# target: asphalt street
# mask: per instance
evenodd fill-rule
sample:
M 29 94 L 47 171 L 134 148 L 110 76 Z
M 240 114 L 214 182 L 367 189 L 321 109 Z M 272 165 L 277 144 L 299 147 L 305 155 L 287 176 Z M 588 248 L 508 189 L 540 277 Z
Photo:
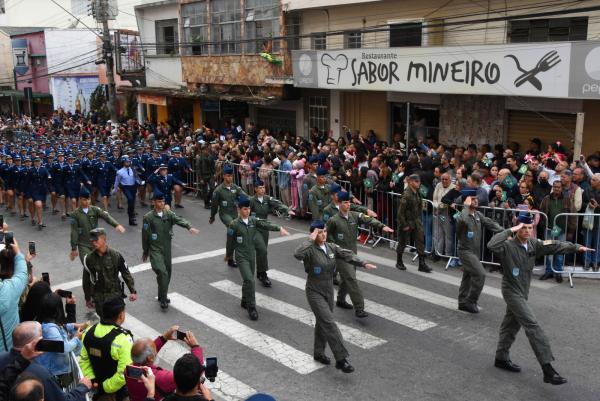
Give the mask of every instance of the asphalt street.
M 484 310 L 477 316 L 455 310 L 460 270 L 443 270 L 442 264 L 433 264 L 435 272 L 430 275 L 418 274 L 414 263 L 408 264 L 408 271 L 402 272 L 394 268 L 395 253 L 386 246 L 360 248 L 362 256 L 375 262 L 379 268 L 359 276 L 370 316 L 365 319 L 355 318 L 353 312 L 336 308 L 336 320 L 343 325 L 351 362 L 357 371 L 345 375 L 331 366 L 324 367 L 312 361 L 313 333 L 310 310 L 303 291 L 304 269 L 292 256 L 294 249 L 307 235 L 307 221 L 272 219 L 287 227 L 294 236 L 280 239 L 278 233 L 270 233 L 275 243 L 268 248 L 273 288 L 264 288 L 257 282 L 259 320 L 253 323 L 239 304 L 241 280 L 239 273 L 224 263 L 225 229 L 218 219 L 212 226 L 208 224 L 209 212 L 193 198 L 185 197 L 185 209 L 175 210 L 201 231 L 195 236 L 176 226 L 173 244 L 174 267 L 170 291 L 172 302 L 168 311 L 162 311 L 156 301 L 156 276 L 141 260 L 141 219 L 147 209 L 137 208 L 140 227 L 125 226 L 128 232 L 120 234 L 108 227 L 109 245 L 122 253 L 133 271 L 139 298 L 137 302 L 127 304 L 128 321 L 124 324 L 140 336 L 162 333 L 173 323 L 194 331 L 207 356 L 217 356 L 224 375 L 213 385 L 216 399 L 238 400 L 256 391 L 272 394 L 278 400 L 462 400 L 597 400 L 600 389 L 598 361 L 600 344 L 597 340 L 599 311 L 597 304 L 599 281 L 578 279 L 573 289 L 566 283 L 537 283 L 531 290 L 530 304 L 551 341 L 556 359 L 555 368 L 570 381 L 558 388 L 542 382 L 542 373 L 523 331 L 519 333 L 511 355 L 512 360 L 524 368 L 519 375 L 499 370 L 493 367 L 495 346 L 505 307 L 499 293 L 500 275 L 490 274 L 480 303 Z M 79 260 L 69 261 L 69 223 L 47 213 L 47 227 L 42 231 L 5 214 L 5 218 L 24 250 L 30 240 L 36 241 L 38 256 L 33 262 L 36 276 L 49 271 L 52 286 L 72 288 L 78 299 L 78 321 L 87 320 L 80 283 L 82 269 Z M 171 345 L 159 355 L 165 367 L 169 367 L 185 349 L 179 345 Z M 111 214 L 126 225 L 127 215 L 112 208 Z

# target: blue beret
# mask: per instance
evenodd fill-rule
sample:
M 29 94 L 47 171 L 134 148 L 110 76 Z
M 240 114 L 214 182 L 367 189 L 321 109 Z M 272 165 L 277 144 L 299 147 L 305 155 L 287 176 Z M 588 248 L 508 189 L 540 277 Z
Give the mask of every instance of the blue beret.
M 227 165 L 223 167 L 223 174 L 233 174 L 233 168 L 229 165 Z
M 351 200 L 350 199 L 350 195 L 348 192 L 344 191 L 341 191 L 337 193 L 337 197 L 340 202 L 347 201 Z
M 316 229 L 324 229 L 325 227 L 325 225 L 323 221 L 321 220 L 315 220 L 311 223 L 310 228 L 310 232 L 312 232 Z
M 257 187 L 266 185 L 265 184 L 264 181 L 263 181 L 259 178 L 257 178 L 255 182 L 255 186 Z
M 158 190 L 154 190 L 153 193 L 152 199 L 155 200 L 164 200 L 165 198 L 164 193 Z
M 316 171 L 318 177 L 319 176 L 323 176 L 328 174 L 328 170 L 326 168 L 319 166 Z
M 248 197 L 244 196 L 240 196 L 238 200 L 238 207 L 242 208 L 243 207 L 250 207 L 250 201 Z
M 272 396 L 262 393 L 258 393 L 256 394 L 255 394 L 246 399 L 245 401 L 275 401 L 275 397 L 274 399 Z
M 90 198 L 90 193 L 88 189 L 84 186 L 80 189 L 79 193 L 79 197 L 82 198 Z
M 528 212 L 520 212 L 518 216 L 518 220 L 520 223 L 527 224 L 532 224 L 533 222 L 533 216 Z
M 342 188 L 339 184 L 335 183 L 334 183 L 330 185 L 330 192 L 332 193 L 336 193 L 336 194 L 342 190 Z

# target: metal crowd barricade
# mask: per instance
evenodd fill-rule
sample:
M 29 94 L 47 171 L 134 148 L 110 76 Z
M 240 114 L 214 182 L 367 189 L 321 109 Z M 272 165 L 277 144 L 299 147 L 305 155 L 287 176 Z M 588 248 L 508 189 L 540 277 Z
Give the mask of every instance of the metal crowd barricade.
M 573 277 L 576 275 L 587 277 L 594 277 L 600 275 L 600 271 L 592 271 L 589 266 L 600 264 L 600 214 L 574 213 L 560 213 L 554 217 L 553 223 L 552 227 L 547 227 L 547 239 L 553 239 L 564 240 L 586 246 L 595 250 L 594 252 L 579 253 L 564 255 L 550 255 L 546 257 L 546 264 L 554 274 L 567 274 L 569 279 L 570 287 L 574 288 Z M 556 269 L 555 262 L 557 258 L 562 266 L 562 270 Z M 561 219 L 563 219 L 564 223 L 563 227 L 558 226 Z M 560 232 L 556 232 L 556 228 L 560 228 Z M 588 226 L 590 219 L 592 227 Z M 588 270 L 583 269 L 587 266 Z M 586 225 L 585 219 L 588 220 Z
M 76 388 L 80 381 L 83 376 L 83 373 L 79 364 L 77 358 L 73 352 L 69 352 L 69 363 L 71 371 L 71 375 L 72 379 L 70 384 L 63 389 L 66 393 Z M 85 396 L 86 401 L 91 401 L 92 398 L 89 392 Z

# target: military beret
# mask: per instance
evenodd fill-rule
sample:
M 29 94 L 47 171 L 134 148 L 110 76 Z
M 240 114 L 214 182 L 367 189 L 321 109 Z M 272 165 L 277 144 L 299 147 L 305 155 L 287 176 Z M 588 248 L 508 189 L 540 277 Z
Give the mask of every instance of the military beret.
M 255 186 L 258 187 L 263 186 L 265 185 L 264 181 L 263 181 L 259 178 L 257 178 L 255 182 Z
M 338 192 L 342 191 L 342 187 L 338 184 L 336 183 L 334 183 L 330 185 L 330 192 L 333 193 L 337 194 Z
M 520 212 L 518 216 L 518 219 L 519 223 L 528 224 L 532 224 L 533 222 L 533 217 L 531 213 L 527 212 Z
M 223 167 L 223 174 L 233 174 L 233 168 L 229 165 L 227 165 Z
M 243 207 L 250 207 L 250 201 L 248 197 L 242 195 L 242 196 L 239 197 L 238 202 L 238 207 L 242 208 Z
M 154 190 L 153 193 L 152 199 L 155 200 L 164 200 L 165 198 L 165 197 L 164 193 L 158 190 Z
M 325 227 L 325 225 L 323 221 L 321 220 L 315 220 L 311 223 L 310 228 L 310 232 L 312 232 L 316 229 L 324 229 Z
M 109 299 L 104 302 L 102 306 L 102 310 L 104 318 L 112 319 L 116 318 L 125 308 L 125 302 L 121 296 L 117 296 Z
M 328 174 L 328 170 L 326 168 L 322 167 L 318 167 L 316 171 L 317 176 L 323 176 Z
M 79 192 L 79 196 L 80 198 L 84 198 L 89 199 L 90 197 L 90 193 L 88 189 L 84 186 L 82 186 Z
M 105 230 L 103 228 L 99 227 L 94 229 L 89 232 L 90 239 L 91 241 L 95 241 L 98 240 L 99 237 L 103 235 L 105 236 L 106 234 Z
M 348 192 L 344 191 L 341 191 L 337 193 L 338 200 L 341 202 L 348 201 L 350 200 L 350 195 Z

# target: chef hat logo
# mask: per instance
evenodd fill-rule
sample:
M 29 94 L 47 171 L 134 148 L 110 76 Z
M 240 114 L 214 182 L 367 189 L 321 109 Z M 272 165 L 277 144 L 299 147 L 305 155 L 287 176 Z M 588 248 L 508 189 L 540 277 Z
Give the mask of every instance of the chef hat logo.
M 334 59 L 330 54 L 326 53 L 321 56 L 321 62 L 327 69 L 327 84 L 334 85 L 338 85 L 342 70 L 343 72 L 348 66 L 348 58 L 343 54 L 338 54 Z

